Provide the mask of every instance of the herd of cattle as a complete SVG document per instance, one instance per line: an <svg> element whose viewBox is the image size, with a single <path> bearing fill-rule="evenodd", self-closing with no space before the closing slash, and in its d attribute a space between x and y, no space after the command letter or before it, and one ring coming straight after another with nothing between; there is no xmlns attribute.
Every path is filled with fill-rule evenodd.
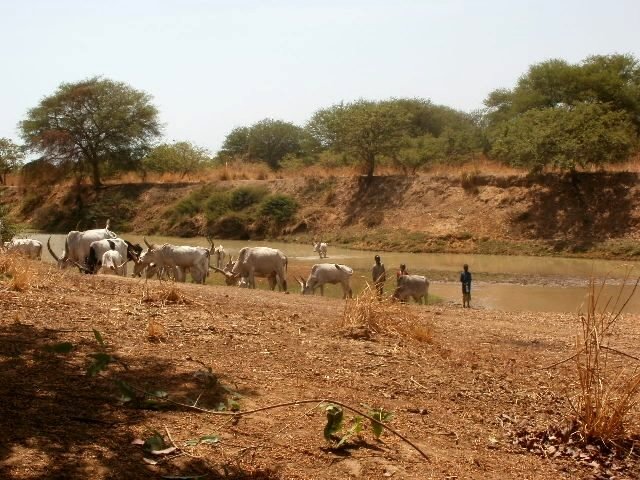
<svg viewBox="0 0 640 480"><path fill-rule="evenodd" d="M281 291L287 291L286 275L288 264L287 256L280 250L268 247L245 247L240 250L236 259L231 256L225 264L226 252L222 246L215 247L212 240L208 238L210 248L189 246L178 246L166 243L161 245L153 244L144 239L147 249L120 238L110 229L108 220L105 228L70 232L66 236L64 250L59 257L50 246L51 236L47 242L48 250L60 269L76 266L83 273L93 274L100 273L127 276L127 262L134 262L133 276L169 278L182 282L186 281L186 277L189 273L195 283L204 284L211 270L223 274L227 285L255 288L255 277L266 278L272 291L277 285ZM307 279L296 278L302 294L313 294L318 287L323 296L325 284L341 284L344 298L352 296L351 280L354 270L346 265L331 263L314 264ZM429 283L424 276L410 275L400 280L393 296L403 301L412 296L419 303L423 297L426 304ZM18 253L33 259L41 260L43 244L38 240L15 237L12 241L3 243L3 250ZM318 253L321 259L327 258L327 243L314 241L314 251Z"/></svg>

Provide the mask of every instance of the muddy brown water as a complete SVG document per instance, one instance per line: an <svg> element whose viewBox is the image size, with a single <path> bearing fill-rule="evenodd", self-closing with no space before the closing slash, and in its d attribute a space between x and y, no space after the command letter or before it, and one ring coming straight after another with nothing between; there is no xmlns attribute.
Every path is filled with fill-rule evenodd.
<svg viewBox="0 0 640 480"><path fill-rule="evenodd" d="M459 273L463 264L467 262L474 277L471 306L508 311L559 312L576 312L581 309L586 297L589 278L609 279L600 296L600 304L613 303L621 292L621 298L627 299L633 288L629 281L623 286L625 276L631 268L631 280L640 276L640 262L547 257L451 254L429 254L378 252L387 268L388 276L386 290L391 290L395 283L395 273L400 263L405 263L410 273L426 275L431 281L429 293L445 302L461 303L460 286L458 282ZM329 246L327 260L320 260L311 245L294 243L217 240L216 245L222 244L227 252L234 255L244 246L268 245L282 250L289 258L289 270L306 272L314 263L333 262L349 265L354 269L354 292L360 291L369 279L375 252ZM155 243L207 246L205 238L188 238L149 236L148 240ZM626 306L625 312L640 313L640 292L636 292ZM65 234L53 234L50 239L52 247L56 253L63 251ZM325 287L325 295L337 297L342 295L340 286L330 286ZM135 235L123 235L128 241L143 244L143 237ZM31 234L30 237L46 242L49 234ZM209 281L214 284L222 284L221 275L213 275ZM54 262L46 248L42 260ZM290 290L295 282L289 278ZM262 288L267 288L261 280Z"/></svg>

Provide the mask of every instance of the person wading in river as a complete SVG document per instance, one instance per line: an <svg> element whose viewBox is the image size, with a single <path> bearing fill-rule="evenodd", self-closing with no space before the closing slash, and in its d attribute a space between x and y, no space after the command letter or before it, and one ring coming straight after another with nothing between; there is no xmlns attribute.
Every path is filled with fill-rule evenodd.
<svg viewBox="0 0 640 480"><path fill-rule="evenodd" d="M409 273L407 269L405 264L400 264L400 269L396 274L397 285L398 283L399 285L399 279L403 276L409 275Z"/></svg>
<svg viewBox="0 0 640 480"><path fill-rule="evenodd" d="M468 269L469 268L467 264L464 264L463 269L460 276L460 281L462 286L463 302L463 308L470 308L471 292L471 286L472 278L471 274Z"/></svg>
<svg viewBox="0 0 640 480"><path fill-rule="evenodd" d="M381 262L380 255L375 255L374 259L375 263L372 270L372 276L373 280L378 296L381 297L383 293L384 289L384 284L386 280L386 273L384 265Z"/></svg>

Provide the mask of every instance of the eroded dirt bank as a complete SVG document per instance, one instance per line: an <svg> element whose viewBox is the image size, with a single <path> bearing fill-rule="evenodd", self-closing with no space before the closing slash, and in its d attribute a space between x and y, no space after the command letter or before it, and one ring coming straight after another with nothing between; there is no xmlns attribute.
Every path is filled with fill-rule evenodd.
<svg viewBox="0 0 640 480"><path fill-rule="evenodd" d="M188 236L201 235L210 228L221 238L257 238L274 237L306 241L310 238L322 238L329 242L369 249L422 252L458 252L500 254L571 255L613 258L640 258L640 184L637 173L582 173L574 175L502 176L466 175L450 176L392 176L374 177L371 183L360 177L306 177L265 180L226 181L208 185L211 191L248 187L256 187L291 196L300 205L295 218L283 225L266 225L258 215L221 214L212 219L197 213L176 213L176 203L206 186L202 184L132 184L110 185L96 192L86 186L79 192L70 187L38 192L4 189L0 194L0 201L10 205L15 215L35 228L63 232L76 228L91 228L110 217L116 230L123 231Z"/></svg>
<svg viewBox="0 0 640 480"><path fill-rule="evenodd" d="M209 474L209 478L301 479L367 478L442 479L446 478L533 479L639 478L640 470L635 454L605 464L591 451L545 456L532 439L530 450L513 442L524 435L544 432L550 425L562 425L571 415L568 400L576 380L571 361L550 369L543 368L572 355L577 318L558 314L516 314L451 307L405 307L418 324L432 325L434 334L430 344L406 333L388 330L367 339L350 336L339 325L345 304L340 300L224 287L162 284L128 279L60 273L41 263L33 264L29 290L11 291L7 279L0 280L0 432L0 477L13 480L44 478L133 478ZM147 391L166 391L171 399L209 409L236 401L242 410L302 399L331 397L359 408L382 407L394 415L390 425L416 443L430 457L427 462L412 448L387 432L377 441L368 430L350 440L345 450L332 450L322 436L326 415L309 404L266 411L235 420L160 402L149 403L142 397L126 402L116 380ZM142 446L132 445L133 439L147 439L156 431L180 448L180 455L159 456L157 465L145 464ZM638 317L628 316L611 337L612 344L633 356L640 356ZM106 352L115 360L94 378L86 375L87 367L96 361L95 352ZM186 441L217 434L217 443L186 446ZM627 427L629 434L640 433L635 410ZM55 346L69 341L73 348L69 353L56 353ZM92 329L99 331L106 346L98 344Z"/></svg>

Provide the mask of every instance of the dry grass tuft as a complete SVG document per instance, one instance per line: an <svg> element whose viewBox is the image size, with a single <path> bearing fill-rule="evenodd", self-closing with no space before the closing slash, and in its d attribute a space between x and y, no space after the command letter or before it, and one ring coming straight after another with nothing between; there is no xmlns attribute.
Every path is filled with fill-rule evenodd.
<svg viewBox="0 0 640 480"><path fill-rule="evenodd" d="M35 271L28 260L19 255L9 254L2 254L0 257L0 281L6 280L10 290L22 292L28 290L34 283L37 276Z"/></svg>
<svg viewBox="0 0 640 480"><path fill-rule="evenodd" d="M166 340L167 336L167 331L164 325L154 319L150 319L148 322L147 329L148 339L153 342L161 342Z"/></svg>
<svg viewBox="0 0 640 480"><path fill-rule="evenodd" d="M158 302L164 304L170 303L183 304L190 304L191 300L177 287L174 281L166 282L162 281L158 283L157 289L153 290L150 286L149 282L145 280L142 291L141 303L154 303Z"/></svg>
<svg viewBox="0 0 640 480"><path fill-rule="evenodd" d="M605 441L619 439L624 433L625 420L640 400L640 370L638 366L639 359L610 346L610 339L624 308L635 292L640 280L639 278L628 298L622 299L622 290L628 278L628 274L616 298L607 300L602 306L602 294L606 281L597 289L594 279L590 280L586 313L580 315L581 328L576 340L576 353L573 357L579 384L579 389L576 395L570 399L582 437L586 441L597 439ZM631 359L637 363L630 363Z"/></svg>
<svg viewBox="0 0 640 480"><path fill-rule="evenodd" d="M367 284L363 291L354 299L346 301L343 315L339 322L339 326L347 330L351 336L355 332L361 332L356 336L369 338L371 335L382 334L412 338L420 342L433 343L434 331L433 324L422 319L415 308L396 301L389 297L379 298L374 288Z"/></svg>

